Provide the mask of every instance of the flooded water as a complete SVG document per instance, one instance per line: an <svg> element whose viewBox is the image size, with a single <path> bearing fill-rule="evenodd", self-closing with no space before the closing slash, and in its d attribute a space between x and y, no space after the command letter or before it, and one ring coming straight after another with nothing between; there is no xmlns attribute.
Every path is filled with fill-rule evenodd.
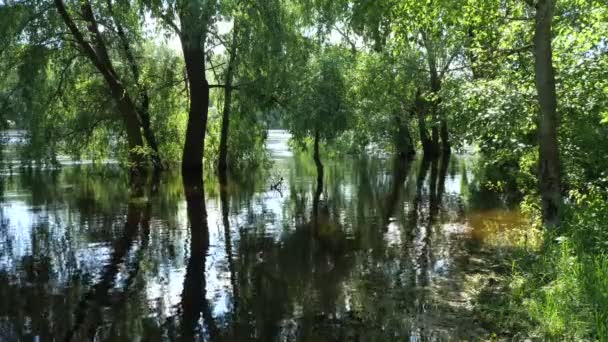
<svg viewBox="0 0 608 342"><path fill-rule="evenodd" d="M274 162L272 169L236 177L224 188L214 179L204 180L204 201L185 195L179 173L165 173L158 182L150 181L142 193L131 189L126 176L116 165L100 168L71 164L59 170L21 171L2 176L0 195L0 341L148 341L181 340L235 341L414 341L489 338L489 334L475 316L474 298L480 284L477 275L490 273L488 266L499 250L496 246L525 222L517 213L493 206L476 194L470 158L453 156L449 160L401 162L371 158L349 158L326 162L324 186L317 191L315 163L305 154L292 152L287 145L288 133L270 130L267 147Z"/></svg>

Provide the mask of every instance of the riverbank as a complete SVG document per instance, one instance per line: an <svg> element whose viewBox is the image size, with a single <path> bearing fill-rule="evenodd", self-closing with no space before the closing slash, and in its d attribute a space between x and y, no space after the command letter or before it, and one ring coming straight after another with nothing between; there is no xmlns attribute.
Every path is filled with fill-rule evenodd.
<svg viewBox="0 0 608 342"><path fill-rule="evenodd" d="M511 267L505 264L501 275L493 286L486 287L480 295L477 309L490 330L501 332L508 338L531 337L543 340L591 340L608 341L608 256L606 252L608 237L608 205L601 194L591 192L585 195L577 194L578 201L566 207L565 219L560 229L544 232L539 241L538 248L529 249L526 244L520 243L510 255Z"/></svg>

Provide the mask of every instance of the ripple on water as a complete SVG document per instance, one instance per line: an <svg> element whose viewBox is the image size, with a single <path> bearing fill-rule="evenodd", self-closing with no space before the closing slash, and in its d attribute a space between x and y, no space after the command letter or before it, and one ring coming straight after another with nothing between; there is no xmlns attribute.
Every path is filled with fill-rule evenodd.
<svg viewBox="0 0 608 342"><path fill-rule="evenodd" d="M44 340L62 340L70 330L94 331L98 340L112 340L116 335L132 340L163 336L172 341L183 335L218 335L223 340L273 340L278 338L310 340L483 340L487 333L474 319L473 300L490 259L473 248L504 238L525 224L518 213L503 210L477 211L462 203L467 199L460 192L472 179L472 174L460 175L456 168L447 176L448 167L415 161L407 168L395 168L390 160L376 158L328 160L322 194L315 198L316 180L314 162L306 158L294 158L288 144L290 134L282 130L270 130L266 146L275 162L270 175L284 177L283 192L269 190L267 177L247 173L222 192L212 178L205 183L206 201L197 206L185 200L180 176L167 171L153 193L149 188L143 201L129 201L130 191L126 178L112 173L87 172L85 166L67 166L55 172L24 173L2 178L0 209L0 292L9 305L0 305L0 328L15 340L29 340L32 335Z"/></svg>

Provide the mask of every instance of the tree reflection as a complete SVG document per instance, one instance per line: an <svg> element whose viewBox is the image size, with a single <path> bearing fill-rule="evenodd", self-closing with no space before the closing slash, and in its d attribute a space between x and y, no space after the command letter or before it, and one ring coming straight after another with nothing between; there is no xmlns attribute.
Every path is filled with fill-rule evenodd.
<svg viewBox="0 0 608 342"><path fill-rule="evenodd" d="M395 157L393 163L393 173L391 190L388 196L387 201L386 207L383 219L383 225L386 231L387 226L395 212L396 208L400 201L403 185L408 175L411 164L409 159L399 157Z"/></svg>
<svg viewBox="0 0 608 342"><path fill-rule="evenodd" d="M224 235L225 251L228 263L228 270L230 278L231 290L232 288L231 299L232 304L231 313L231 317L233 323L236 319L236 314L239 309L239 294L235 264L233 258L233 253L232 238L230 228L230 201L228 191L228 184L227 179L220 178L220 201L223 227L224 229ZM230 340L239 339L238 330L233 326L228 334Z"/></svg>
<svg viewBox="0 0 608 342"><path fill-rule="evenodd" d="M0 271L0 292L7 302L0 305L0 317L9 317L10 323L0 323L0 339L23 340L37 335L44 340L59 336L74 340L129 340L140 337L144 340L308 340L384 340L392 338L419 339L444 335L436 329L432 314L443 315L438 303L444 300L432 292L441 285L435 268L439 262L451 257L452 250L461 248L442 229L460 208L454 196L445 196L450 159L405 161L369 158L337 164L328 161L322 181L317 180L313 160L290 161L285 169L285 196L269 191L262 176L243 185L220 180L219 192L213 179L203 182L201 177L176 178L168 172L157 187L145 187L148 197L131 189L131 199L124 205L127 190L98 176L79 178L67 172L49 177L50 198L36 191L35 217L44 217L43 225L27 234L33 250L13 259L14 249L1 246L20 273L14 276ZM10 197L23 181L17 176L13 183L5 183ZM207 217L217 218L218 232L208 226ZM98 257L107 255L107 265L99 266ZM58 229L50 226L51 218L62 222ZM73 190L51 182L76 184ZM3 230L0 234L7 242L11 235ZM28 320L34 333L25 330ZM63 323L56 317L67 317Z"/></svg>
<svg viewBox="0 0 608 342"><path fill-rule="evenodd" d="M207 335L210 340L218 340L219 332L212 316L212 311L206 296L206 280L205 269L209 246L209 234L202 176L185 174L183 178L190 232L190 255L186 270L180 307L181 311L181 341L196 341L199 334L203 336L198 323L202 312Z"/></svg>
<svg viewBox="0 0 608 342"><path fill-rule="evenodd" d="M131 194L127 208L126 220L121 237L115 240L112 247L112 251L109 263L103 267L98 283L85 294L80 303L75 314L75 322L73 327L67 334L66 341L94 340L97 333L97 327L102 323L103 319L101 311L103 307L120 305L127 298L123 295L120 302L110 300L109 292L115 286L116 278L125 259L137 237L138 232L142 232L142 243L140 247L140 251L146 248L149 233L150 209L150 203L140 204L139 199L144 196L144 186L141 179L133 179L131 185ZM139 263L135 262L136 266L131 268L125 282L125 286L121 291L126 292L139 271ZM122 296L114 296L119 299Z"/></svg>

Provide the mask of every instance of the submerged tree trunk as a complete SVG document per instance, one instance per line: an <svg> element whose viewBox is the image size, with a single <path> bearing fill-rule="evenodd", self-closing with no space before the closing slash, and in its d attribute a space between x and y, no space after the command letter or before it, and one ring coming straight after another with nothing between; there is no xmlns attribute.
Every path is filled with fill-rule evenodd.
<svg viewBox="0 0 608 342"><path fill-rule="evenodd" d="M103 307L108 307L113 304L108 293L116 286L117 276L126 262L127 257L137 237L138 230L145 230L149 222L149 213L141 206L136 203L133 199L144 194L144 186L142 177L135 177L130 186L130 197L127 207L126 220L121 236L113 242L109 261L103 268L99 276L99 280L82 298L76 309L74 324L67 334L65 341L74 341L93 340L98 327L101 321ZM128 291L129 285L137 274L137 270L132 269L125 280L123 294Z"/></svg>
<svg viewBox="0 0 608 342"><path fill-rule="evenodd" d="M140 152L143 147L143 140L140 129L139 115L135 106L129 94L116 73L108 56L107 50L97 27L97 24L88 0L83 2L83 16L88 23L88 29L93 37L90 41L94 42L95 48L88 42L69 14L64 4L63 0L55 0L55 5L64 22L80 47L99 72L101 73L109 87L113 98L117 104L125 125L129 150L129 160L132 164L134 170L142 168L145 160Z"/></svg>
<svg viewBox="0 0 608 342"><path fill-rule="evenodd" d="M112 0L107 0L108 8L116 26L116 30L119 37L122 48L130 68L133 77L139 91L139 115L144 136L149 146L153 153L152 157L152 161L156 169L162 168L158 145L153 131L151 127L150 110L149 108L150 100L147 86L140 81L140 74L139 67L132 50L128 39L122 25L115 15L112 3Z"/></svg>
<svg viewBox="0 0 608 342"><path fill-rule="evenodd" d="M404 161L402 157L399 156L393 160L393 173L391 190L387 197L385 213L383 215L383 226L385 233L388 229L388 226L397 208L403 188L403 185L408 175L411 164L409 160Z"/></svg>
<svg viewBox="0 0 608 342"><path fill-rule="evenodd" d="M442 150L444 154L449 154L451 151L451 145L449 141L449 135L446 118L442 116L440 120L440 133L442 144Z"/></svg>
<svg viewBox="0 0 608 342"><path fill-rule="evenodd" d="M535 77L540 109L539 126L539 185L542 202L542 213L543 223L548 227L558 226L560 222L560 208L562 203L561 194L561 180L557 131L558 125L555 74L552 62L552 49L551 45L552 35L552 21L556 0L539 0L536 6L535 32L534 41L535 69Z"/></svg>

